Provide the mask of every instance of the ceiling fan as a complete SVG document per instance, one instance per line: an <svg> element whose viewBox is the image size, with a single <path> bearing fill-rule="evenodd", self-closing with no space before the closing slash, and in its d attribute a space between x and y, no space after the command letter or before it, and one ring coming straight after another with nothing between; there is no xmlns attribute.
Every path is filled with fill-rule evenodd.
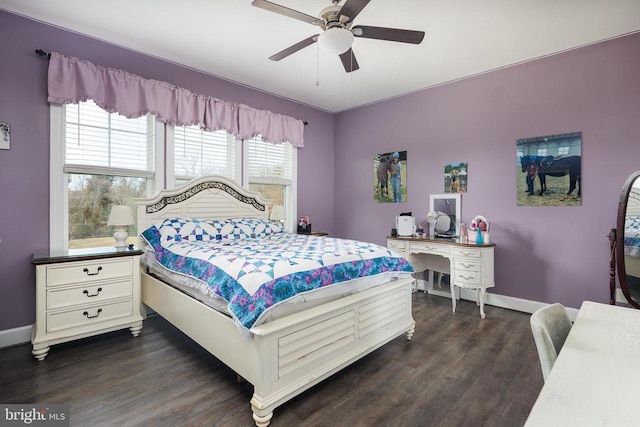
<svg viewBox="0 0 640 427"><path fill-rule="evenodd" d="M325 8L320 13L318 18L281 5L265 0L253 0L252 5L256 7L302 21L320 27L324 32L309 37L269 57L270 60L278 61L318 41L320 48L334 54L338 54L347 73L360 69L351 47L354 37L366 38L416 44L420 44L426 34L422 31L417 31L384 27L353 25L353 21L371 0L346 0L343 6L339 6L340 0L332 0L333 5Z"/></svg>

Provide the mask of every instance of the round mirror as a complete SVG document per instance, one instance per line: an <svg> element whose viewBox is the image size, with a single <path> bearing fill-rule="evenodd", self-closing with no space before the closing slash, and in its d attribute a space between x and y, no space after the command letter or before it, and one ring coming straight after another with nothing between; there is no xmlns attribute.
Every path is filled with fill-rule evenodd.
<svg viewBox="0 0 640 427"><path fill-rule="evenodd" d="M640 308L640 178L640 171L636 171L626 180L620 198L618 209L616 241L616 260L620 287L629 304L636 308Z"/></svg>

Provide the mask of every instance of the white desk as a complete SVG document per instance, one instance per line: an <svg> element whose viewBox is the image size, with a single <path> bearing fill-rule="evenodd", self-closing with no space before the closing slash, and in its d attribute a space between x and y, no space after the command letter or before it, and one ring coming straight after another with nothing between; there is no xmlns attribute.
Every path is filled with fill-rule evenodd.
<svg viewBox="0 0 640 427"><path fill-rule="evenodd" d="M433 284L433 271L449 273L453 313L456 309L456 287L477 290L476 301L480 308L481 318L485 319L484 306L484 301L487 288L494 287L494 243L479 245L472 243L462 243L458 241L419 238L387 237L387 247L408 259L416 272L429 270L429 281Z"/></svg>
<svg viewBox="0 0 640 427"><path fill-rule="evenodd" d="M582 306L568 337L526 422L526 427L577 426L623 426L640 425L640 417L637 410L640 393L640 310L585 301Z"/></svg>

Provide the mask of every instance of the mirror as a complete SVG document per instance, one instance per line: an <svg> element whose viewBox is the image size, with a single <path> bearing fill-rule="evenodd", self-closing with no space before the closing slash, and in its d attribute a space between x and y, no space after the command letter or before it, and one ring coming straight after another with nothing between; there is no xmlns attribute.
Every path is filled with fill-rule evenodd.
<svg viewBox="0 0 640 427"><path fill-rule="evenodd" d="M434 194L430 195L430 200L429 213L435 213L434 221L430 221L430 227L435 221L435 233L430 230L430 235L435 234L436 237L455 237L459 236L460 232L461 202L461 194Z"/></svg>
<svg viewBox="0 0 640 427"><path fill-rule="evenodd" d="M640 171L637 171L626 180L620 198L618 209L617 226L615 240L615 257L620 287L629 304L636 308L640 308ZM612 292L612 299L615 304L615 297Z"/></svg>

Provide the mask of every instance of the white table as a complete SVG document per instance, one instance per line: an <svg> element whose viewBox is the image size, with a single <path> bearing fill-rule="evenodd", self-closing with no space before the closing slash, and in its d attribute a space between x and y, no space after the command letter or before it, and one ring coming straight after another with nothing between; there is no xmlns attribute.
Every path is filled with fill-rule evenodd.
<svg viewBox="0 0 640 427"><path fill-rule="evenodd" d="M495 286L494 277L494 250L495 244L491 243L478 245L474 243L461 242L460 239L449 240L403 237L387 237L387 247L408 259L416 272L429 270L429 285L433 286L433 271L439 272L450 273L450 284L453 313L456 309L456 298L455 288L477 290L476 301L480 309L481 318L485 319L484 304L486 290Z"/></svg>
<svg viewBox="0 0 640 427"><path fill-rule="evenodd" d="M585 301L582 306L568 337L525 424L527 427L542 426L546 427L555 426L623 426L640 425L640 416L637 410L640 399L640 310Z"/></svg>

